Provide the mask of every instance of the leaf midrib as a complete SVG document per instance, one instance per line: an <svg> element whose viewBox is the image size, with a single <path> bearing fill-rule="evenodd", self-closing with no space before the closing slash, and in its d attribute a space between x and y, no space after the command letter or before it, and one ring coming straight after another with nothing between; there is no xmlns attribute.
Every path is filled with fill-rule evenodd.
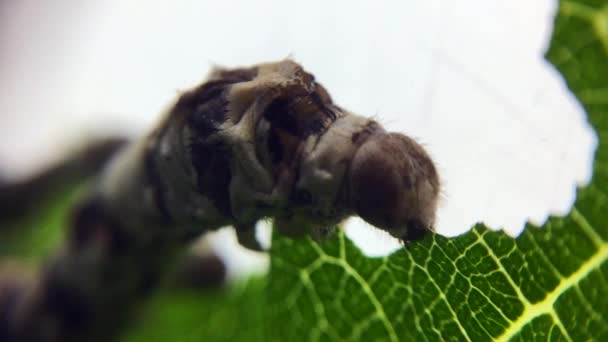
<svg viewBox="0 0 608 342"><path fill-rule="evenodd" d="M562 278L559 284L541 301L534 304L529 304L525 306L522 315L505 330L502 335L497 338L497 341L508 341L519 332L524 326L528 324L534 319L544 314L549 314L556 320L556 324L560 326L560 330L568 340L571 340L565 329L561 326L561 322L553 306L558 298L569 289L576 285L590 273L597 268L608 259L608 244L604 243L598 249L592 256L592 257L582 264L580 268L567 277Z"/></svg>

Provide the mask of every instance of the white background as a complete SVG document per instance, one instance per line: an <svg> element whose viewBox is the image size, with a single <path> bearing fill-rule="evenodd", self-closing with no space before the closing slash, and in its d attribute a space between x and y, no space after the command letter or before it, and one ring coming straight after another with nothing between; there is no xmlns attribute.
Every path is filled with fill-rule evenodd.
<svg viewBox="0 0 608 342"><path fill-rule="evenodd" d="M107 132L143 133L180 91L198 84L213 64L240 66L292 56L323 83L339 104L359 114L374 116L391 130L407 133L423 142L439 165L444 187L438 225L439 233L452 236L464 232L478 220L516 235L526 220L542 224L549 213L564 214L573 202L575 186L587 182L596 138L586 123L581 107L569 93L557 72L542 58L547 47L556 6L555 0L333 1L125 1L11 0L0 3L0 171L11 177L25 176L84 139ZM228 258L232 274L265 266L268 258L236 249L232 232L227 229L214 237L219 251ZM347 224L347 232L369 255L382 255L400 246L393 239L355 219Z"/></svg>

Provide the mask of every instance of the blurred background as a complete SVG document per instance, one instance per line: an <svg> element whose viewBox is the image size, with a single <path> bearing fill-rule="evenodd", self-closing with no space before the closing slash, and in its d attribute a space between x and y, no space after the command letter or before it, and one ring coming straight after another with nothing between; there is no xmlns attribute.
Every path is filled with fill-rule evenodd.
<svg viewBox="0 0 608 342"><path fill-rule="evenodd" d="M566 214L574 199L575 187L588 182L596 137L586 122L582 108L567 90L561 77L544 59L557 3L553 0L379 1L222 1L50 0L5 0L0 3L0 171L8 180L26 177L92 137L118 133L139 136L150 128L181 91L200 83L212 65L239 66L293 57L324 84L339 105L359 114L373 116L390 130L403 132L423 142L439 166L444 187L437 232L451 236L466 232L474 223L483 221L494 229L503 229L516 236L528 220L541 225L549 214ZM266 269L267 256L244 251L237 246L232 231L225 229L213 235L214 248L227 259L230 275ZM400 246L394 239L354 218L346 224L347 234L369 255L383 255ZM260 229L263 240L269 237L267 228Z"/></svg>

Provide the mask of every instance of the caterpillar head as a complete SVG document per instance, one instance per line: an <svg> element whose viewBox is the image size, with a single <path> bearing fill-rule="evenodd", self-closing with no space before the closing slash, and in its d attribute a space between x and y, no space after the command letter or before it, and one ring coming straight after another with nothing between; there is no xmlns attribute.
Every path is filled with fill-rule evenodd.
<svg viewBox="0 0 608 342"><path fill-rule="evenodd" d="M370 135L357 150L352 160L349 175L350 197L353 208L357 214L367 222L389 233L393 236L403 241L412 241L421 239L429 232L433 230L440 188L439 179L434 163L422 146L407 136L397 133L387 133L383 131Z"/></svg>

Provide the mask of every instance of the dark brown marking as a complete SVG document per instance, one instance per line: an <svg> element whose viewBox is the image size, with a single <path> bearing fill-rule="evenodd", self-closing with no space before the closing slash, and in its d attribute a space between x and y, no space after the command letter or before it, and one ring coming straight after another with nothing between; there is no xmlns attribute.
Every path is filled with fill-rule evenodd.
<svg viewBox="0 0 608 342"><path fill-rule="evenodd" d="M207 196L221 213L227 217L232 217L229 193L229 185L232 177L230 168L229 153L221 144L210 144L207 138L220 129L220 125L227 119L228 103L226 96L228 90L231 85L238 82L251 81L257 74L257 68L246 68L248 69L224 70L218 72L219 78L205 83L194 90L183 95L176 105L177 110L186 113L188 126L191 130L192 137L188 144L190 154L197 176L197 187L199 191Z"/></svg>
<svg viewBox="0 0 608 342"><path fill-rule="evenodd" d="M283 129L291 134L295 136L300 136L301 130L299 126L299 122L296 121L295 115L292 109L292 101L285 98L279 98L271 103L264 113L264 117L273 124L273 126Z"/></svg>
<svg viewBox="0 0 608 342"><path fill-rule="evenodd" d="M313 93L288 97L283 97L276 100L269 106L265 113L265 118L278 127L285 130L296 137L305 138L311 135L319 135L332 123L336 120L338 115L336 111L337 107L333 106L328 95L318 92L320 91L324 92L323 88L319 87Z"/></svg>
<svg viewBox="0 0 608 342"><path fill-rule="evenodd" d="M191 155L193 164L196 171L198 190L207 196L221 213L227 217L232 217L231 205L230 204L229 186L232 176L230 166L229 153L221 144L215 144L211 145L201 141L193 143Z"/></svg>
<svg viewBox="0 0 608 342"><path fill-rule="evenodd" d="M285 152L283 147L281 143L281 140L276 129L271 129L268 138L267 143L267 147L271 157L271 159L274 164L278 164L284 157Z"/></svg>

